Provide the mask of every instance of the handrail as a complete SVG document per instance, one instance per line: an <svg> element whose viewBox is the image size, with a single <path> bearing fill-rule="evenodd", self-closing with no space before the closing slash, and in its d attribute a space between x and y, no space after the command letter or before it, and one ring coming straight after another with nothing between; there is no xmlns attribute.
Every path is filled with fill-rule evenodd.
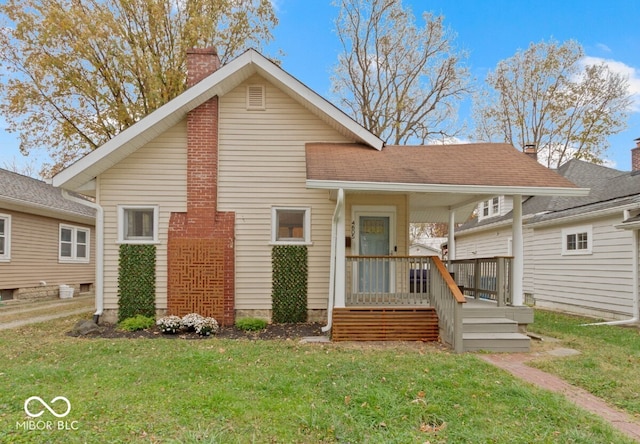
<svg viewBox="0 0 640 444"><path fill-rule="evenodd" d="M449 288L453 296L457 302L462 303L466 303L466 299L453 279L443 263L436 255L432 259L434 263L440 274Z"/></svg>

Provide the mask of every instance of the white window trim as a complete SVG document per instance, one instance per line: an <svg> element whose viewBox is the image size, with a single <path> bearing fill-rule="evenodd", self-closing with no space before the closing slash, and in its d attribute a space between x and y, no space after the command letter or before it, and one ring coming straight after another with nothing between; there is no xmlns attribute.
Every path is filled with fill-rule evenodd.
<svg viewBox="0 0 640 444"><path fill-rule="evenodd" d="M159 229L159 209L158 205L118 205L118 237L117 244L159 244L159 235L158 237ZM125 210L147 210L152 208L154 212L153 235L153 239L124 239L124 233L125 228L124 219Z"/></svg>
<svg viewBox="0 0 640 444"><path fill-rule="evenodd" d="M478 220L488 219L493 217L500 216L502 211L503 205L503 200L501 196L495 196L491 198L481 202L478 207ZM497 198L498 200L498 207L497 211L494 211L493 204L493 200ZM488 211L488 215L485 216L484 213L485 204L487 205Z"/></svg>
<svg viewBox="0 0 640 444"><path fill-rule="evenodd" d="M58 242L59 248L59 263L90 263L90 228L76 226L65 224L59 224L59 228L58 232L59 236ZM62 245L61 232L63 228L72 231L71 240L71 257L62 257ZM86 232L86 257L76 257L77 249L77 232L82 231Z"/></svg>
<svg viewBox="0 0 640 444"><path fill-rule="evenodd" d="M10 262L11 258L11 215L5 214L0 213L0 218L5 219L5 253L0 256L0 262Z"/></svg>
<svg viewBox="0 0 640 444"><path fill-rule="evenodd" d="M592 244L593 240L592 231L592 225L585 225L583 226L579 226L562 229L561 233L562 251L562 255L585 255L592 254ZM567 237L570 235L576 235L582 233L587 233L587 248L585 249L567 250Z"/></svg>
<svg viewBox="0 0 640 444"><path fill-rule="evenodd" d="M311 238L311 207L299 207L277 206L271 207L271 238L270 245L312 245ZM277 240L277 210L283 210L304 211L304 240Z"/></svg>

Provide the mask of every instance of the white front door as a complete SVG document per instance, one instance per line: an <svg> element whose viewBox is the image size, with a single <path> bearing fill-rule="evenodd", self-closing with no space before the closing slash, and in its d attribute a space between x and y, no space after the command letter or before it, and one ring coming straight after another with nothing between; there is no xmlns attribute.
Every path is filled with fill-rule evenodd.
<svg viewBox="0 0 640 444"><path fill-rule="evenodd" d="M354 207L355 251L359 256L390 256L395 248L395 207ZM354 283L356 293L388 293L394 291L393 267L388 260L378 259L366 259L358 262L357 271L353 276L358 280Z"/></svg>

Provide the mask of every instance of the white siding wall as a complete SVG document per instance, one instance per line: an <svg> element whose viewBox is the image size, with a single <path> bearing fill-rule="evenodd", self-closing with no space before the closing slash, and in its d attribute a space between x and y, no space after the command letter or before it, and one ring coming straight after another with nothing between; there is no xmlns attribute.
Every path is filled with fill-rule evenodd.
<svg viewBox="0 0 640 444"><path fill-rule="evenodd" d="M220 99L219 211L236 211L236 309L271 309L271 206L302 206L311 208L311 240L313 244L309 247L308 308L313 309L326 309L329 284L329 263L331 224L335 203L329 200L328 191L306 189L305 142L343 142L347 140L281 91L256 75ZM264 84L266 88L266 111L246 111L246 84Z"/></svg>
<svg viewBox="0 0 640 444"><path fill-rule="evenodd" d="M117 205L125 204L136 205L159 205L159 243L157 247L156 270L156 308L161 309L166 308L167 288L167 244L169 219L172 212L186 212L186 119L154 140L108 170L99 177L98 186L99 203L104 207L105 227L105 275L104 280L105 310L117 309L118 273L119 251L117 227Z"/></svg>
<svg viewBox="0 0 640 444"><path fill-rule="evenodd" d="M535 240L532 254L536 257L535 266L535 298L538 306L560 309L580 314L594 315L612 319L630 317L632 313L632 243L633 239L631 231L614 229L613 224L621 222L621 217L608 217L592 221L592 255L562 255L562 246L561 229L573 226L567 225L535 229ZM587 225L582 222L575 225Z"/></svg>
<svg viewBox="0 0 640 444"><path fill-rule="evenodd" d="M490 229L485 231L461 235L456 235L456 259L462 259L501 256L508 256L509 248L509 240L512 236L511 226L494 229Z"/></svg>

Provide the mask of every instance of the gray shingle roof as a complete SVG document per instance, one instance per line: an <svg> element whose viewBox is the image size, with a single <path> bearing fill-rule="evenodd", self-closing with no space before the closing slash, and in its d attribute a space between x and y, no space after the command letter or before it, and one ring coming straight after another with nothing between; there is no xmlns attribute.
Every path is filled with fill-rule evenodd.
<svg viewBox="0 0 640 444"><path fill-rule="evenodd" d="M527 223L533 223L607 209L640 202L640 171L625 172L576 159L572 159L560 167L557 172L564 177L582 188L590 188L589 196L579 197L554 197L538 196L530 197L523 202L523 216L527 219ZM469 229L511 220L513 215L510 212L504 216L480 220L474 219L467 222L457 229L456 232L464 231Z"/></svg>
<svg viewBox="0 0 640 444"><path fill-rule="evenodd" d="M41 181L6 170L0 168L0 206L3 203L15 203L20 205L42 209L58 213L65 213L78 216L95 218L95 211L88 207L64 198L60 189Z"/></svg>

